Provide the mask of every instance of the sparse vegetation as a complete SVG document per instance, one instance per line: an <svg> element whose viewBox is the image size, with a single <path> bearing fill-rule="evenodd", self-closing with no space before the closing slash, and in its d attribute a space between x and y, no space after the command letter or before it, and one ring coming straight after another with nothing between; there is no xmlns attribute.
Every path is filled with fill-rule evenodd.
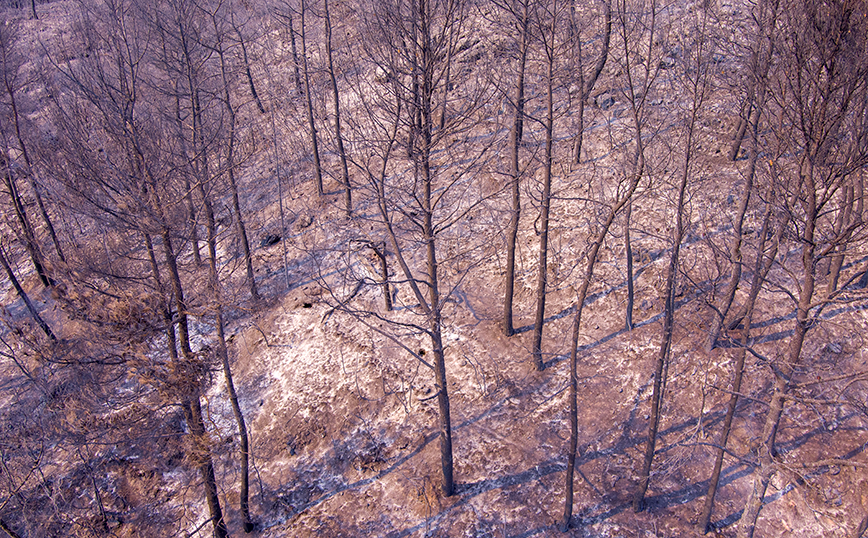
<svg viewBox="0 0 868 538"><path fill-rule="evenodd" d="M866 483L868 234L864 213L868 164L868 6L856 0L496 0L36 0L0 2L0 35L0 263L0 532L12 538L51 536L632 536L862 536L868 526Z"/></svg>

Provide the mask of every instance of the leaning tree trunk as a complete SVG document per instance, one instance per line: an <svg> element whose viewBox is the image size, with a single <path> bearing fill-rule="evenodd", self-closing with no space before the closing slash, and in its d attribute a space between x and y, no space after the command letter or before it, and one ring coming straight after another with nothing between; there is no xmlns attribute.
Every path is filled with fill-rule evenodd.
<svg viewBox="0 0 868 538"><path fill-rule="evenodd" d="M8 538L22 538L10 527L9 527L7 523L2 519L0 519L0 529L10 537Z"/></svg>
<svg viewBox="0 0 868 538"><path fill-rule="evenodd" d="M4 84L10 100L10 105L15 132L16 139L20 150L25 162L27 177L33 193L36 202L44 223L51 239L55 247L58 257L62 262L67 262L59 242L55 229L46 209L37 183L34 176L34 167L28 150L21 132L21 120L17 104L16 92L12 82L4 75ZM35 18L35 7L34 9L34 19Z"/></svg>
<svg viewBox="0 0 868 538"><path fill-rule="evenodd" d="M265 114L266 111L257 92L252 73L246 45L246 41L243 36L240 29L235 23L233 18L232 23L233 29L235 30L242 53L242 57L245 69L245 73L250 91L260 113Z"/></svg>
<svg viewBox="0 0 868 538"><path fill-rule="evenodd" d="M25 304L32 318L49 339L56 343L57 339L47 323L43 319L27 294L20 284L14 273L10 264L7 259L2 245L0 245L0 261L11 283L19 296Z"/></svg>
<svg viewBox="0 0 868 538"><path fill-rule="evenodd" d="M34 231L28 217L15 181L12 175L8 156L3 156L4 164L2 174L11 201L16 218L22 231L24 246L34 266L36 272L43 285L47 288L54 286L54 281L48 274L44 266Z"/></svg>

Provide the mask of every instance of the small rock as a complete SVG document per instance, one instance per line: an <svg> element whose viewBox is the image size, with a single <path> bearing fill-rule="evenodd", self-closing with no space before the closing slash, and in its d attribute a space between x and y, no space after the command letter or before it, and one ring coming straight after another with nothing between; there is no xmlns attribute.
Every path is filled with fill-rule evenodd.
<svg viewBox="0 0 868 538"><path fill-rule="evenodd" d="M278 234L267 234L261 239L260 243L260 247L267 247L272 246L279 242L281 238Z"/></svg>
<svg viewBox="0 0 868 538"><path fill-rule="evenodd" d="M832 342L827 345L826 348L827 351L834 354L841 354L843 350L843 345L839 342Z"/></svg>
<svg viewBox="0 0 868 538"><path fill-rule="evenodd" d="M616 101L613 95L609 93L603 93L596 97L595 101L597 106L602 110L606 110L610 108L614 105Z"/></svg>
<svg viewBox="0 0 868 538"><path fill-rule="evenodd" d="M670 56L667 56L662 59L659 64L659 68L664 70L674 68L676 65L676 59Z"/></svg>
<svg viewBox="0 0 868 538"><path fill-rule="evenodd" d="M313 218L311 215L303 214L298 219L295 226L296 230L304 229L310 226L313 222Z"/></svg>

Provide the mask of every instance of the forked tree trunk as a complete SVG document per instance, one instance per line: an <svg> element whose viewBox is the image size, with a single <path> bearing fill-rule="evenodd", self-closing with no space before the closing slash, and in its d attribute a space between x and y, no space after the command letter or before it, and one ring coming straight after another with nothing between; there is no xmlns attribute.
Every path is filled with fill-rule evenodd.
<svg viewBox="0 0 868 538"><path fill-rule="evenodd" d="M569 375L568 385L569 389L569 406L570 438L567 456L567 467L565 481L565 498L564 511L561 523L561 532L567 532L569 528L573 510L574 477L578 443L578 383L577 368L578 342L581 325L581 318L589 287L591 283L600 248L603 244L615 218L624 205L629 203L638 185L644 165L638 163L634 175L625 194L612 206L605 222L601 227L588 254L585 272L576 302L576 312L572 329Z"/></svg>
<svg viewBox="0 0 868 538"><path fill-rule="evenodd" d="M258 301L260 297L256 283L252 260L252 256L247 233L241 209L235 172L235 152L237 117L231 98L228 69L223 48L222 39L217 42L217 51L220 61L223 90L223 96L224 106L229 117L229 138L226 150L226 166L232 198L232 207L238 238L242 247L248 286L253 300ZM220 36L216 17L214 21L215 32ZM236 28L239 38L243 40L240 31Z"/></svg>
<svg viewBox="0 0 868 538"><path fill-rule="evenodd" d="M510 336L514 335L513 316L513 309L517 238L521 210L520 183L521 172L520 165L520 150L523 137L525 77L526 65L529 43L528 27L529 23L529 0L525 0L522 5L522 12L519 24L519 43L520 51L518 69L518 74L513 105L514 109L514 115L509 137L510 157L510 185L512 200L512 208L507 233L507 251L503 317L502 324L505 336Z"/></svg>
<svg viewBox="0 0 868 538"><path fill-rule="evenodd" d="M581 37L577 31L574 38L578 40L580 77L579 78L581 95L579 103L577 132L573 147L572 156L572 164L579 164L581 160L581 152L583 143L584 121L584 114L585 106L605 66L608 57L612 26L611 7L610 0L604 0L604 20L601 50L590 77L585 81L583 63L581 59Z"/></svg>
<svg viewBox="0 0 868 538"><path fill-rule="evenodd" d="M704 534L711 530L710 522L722 470L724 456L740 394L749 339L755 304L766 276L776 258L778 245L785 227L783 221L779 225L771 251L765 254L765 239L769 230L773 205L768 204L759 237L758 255L755 263L749 296L747 300L742 332L740 338L740 346L737 350L730 390L730 397L722 429L717 438L715 461L702 511L696 528Z"/></svg>
<svg viewBox="0 0 868 538"><path fill-rule="evenodd" d="M546 52L547 71L546 78L546 116L544 124L545 132L545 152L543 166L543 189L541 198L538 267L536 295L536 308L533 334L532 351L535 368L539 371L544 370L545 366L541 349L545 312L545 307L548 277L547 271L548 237L549 229L552 175L553 171L554 119L554 100L553 93L554 89L555 35L557 16L553 12L549 35L544 37Z"/></svg>
<svg viewBox="0 0 868 538"><path fill-rule="evenodd" d="M300 19L301 27L302 59L305 101L307 117L309 126L309 134L311 141L311 146L314 162L315 184L319 198L324 195L323 176L320 156L318 135L315 123L312 99L309 68L307 54L306 24L305 23L306 1L301 0L301 10Z"/></svg>
<svg viewBox="0 0 868 538"><path fill-rule="evenodd" d="M326 46L328 70L333 96L333 106L335 135L341 167L341 181L344 187L345 216L349 219L352 215L352 189L348 169L347 159L341 127L340 96L338 88L333 58L332 30L332 26L328 0L324 0L324 15L326 39Z"/></svg>
<svg viewBox="0 0 868 538"><path fill-rule="evenodd" d="M228 394L239 433L239 441L241 470L239 496L239 503L244 525L245 532L250 533L254 527L251 518L249 506L249 438L245 420L238 399L229 362L224 326L222 298L217 267L216 230L216 223L212 205L203 185L199 184L199 190L206 216L207 240L209 255L209 281L210 295L215 302L215 324L217 331L217 352L220 359Z"/></svg>
<svg viewBox="0 0 868 538"><path fill-rule="evenodd" d="M11 283L19 296L25 304L32 318L49 339L56 343L57 339L53 333L49 326L40 315L28 295L22 287L15 275L9 262L6 257L3 246L0 244L0 261Z"/></svg>

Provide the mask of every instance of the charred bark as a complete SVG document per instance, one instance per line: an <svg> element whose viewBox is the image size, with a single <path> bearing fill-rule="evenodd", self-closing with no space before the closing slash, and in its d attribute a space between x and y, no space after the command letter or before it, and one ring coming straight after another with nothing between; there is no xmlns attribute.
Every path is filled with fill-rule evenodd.
<svg viewBox="0 0 868 538"><path fill-rule="evenodd" d="M517 238L521 209L520 182L521 175L520 162L520 151L523 135L523 130L525 99L525 75L529 44L528 28L529 24L529 0L525 0L522 5L522 13L518 24L520 48L517 79L513 104L514 112L513 120L509 136L510 158L510 184L512 208L507 233L507 251L503 317L502 324L505 336L512 336L515 332L513 324L513 310Z"/></svg>

